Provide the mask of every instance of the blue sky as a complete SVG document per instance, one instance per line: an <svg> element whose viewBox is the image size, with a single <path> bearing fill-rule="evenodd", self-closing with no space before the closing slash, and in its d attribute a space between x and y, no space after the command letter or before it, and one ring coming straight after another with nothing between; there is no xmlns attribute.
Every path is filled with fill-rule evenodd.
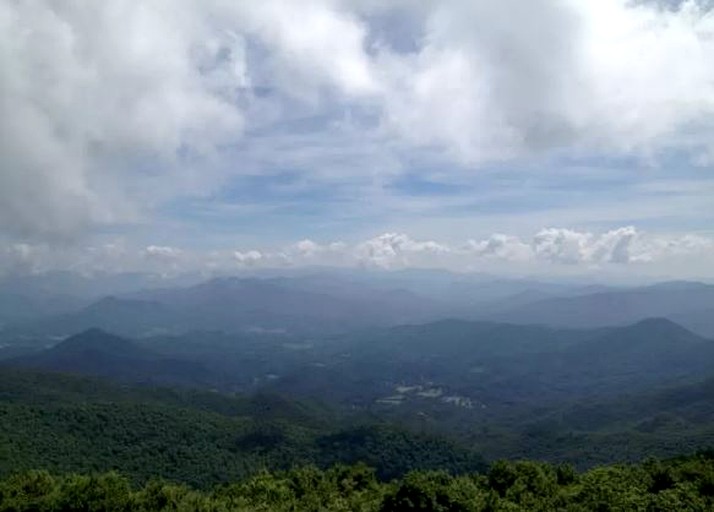
<svg viewBox="0 0 714 512"><path fill-rule="evenodd" d="M93 4L11 3L0 6L3 100L0 197L0 272L35 272L59 268L87 271L233 272L247 267L325 265L384 267L433 266L455 270L527 274L639 275L714 278L714 74L714 15L710 2L538 1L528 3L472 1L435 2L326 0L231 3L192 0L131 2L110 1Z"/></svg>

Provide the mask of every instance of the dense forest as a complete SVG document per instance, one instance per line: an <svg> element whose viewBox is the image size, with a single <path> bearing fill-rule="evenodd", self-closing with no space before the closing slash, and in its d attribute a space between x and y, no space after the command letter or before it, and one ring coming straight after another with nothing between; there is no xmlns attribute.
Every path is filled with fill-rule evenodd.
<svg viewBox="0 0 714 512"><path fill-rule="evenodd" d="M245 396L187 389L121 385L93 378L32 371L5 369L0 378L0 511L108 510L435 510L644 510L711 510L714 505L714 451L700 451L693 455L666 459L650 458L635 464L610 464L579 471L571 464L523 460L485 462L473 449L438 436L399 427L364 416L346 417L315 403L290 400L267 393Z"/></svg>
<svg viewBox="0 0 714 512"><path fill-rule="evenodd" d="M117 470L138 484L159 477L204 488L219 483L246 477L263 470L278 470L306 464L327 467L338 462L353 463L363 461L374 467L379 478L394 478L414 469L444 469L456 472L478 471L486 467L483 459L472 450L437 436L415 432L367 418L339 417L327 409L311 403L290 401L275 395L262 394L249 397L230 396L204 391L142 387L119 386L98 380L66 375L7 370L0 373L0 476L20 470L45 469L55 472L84 472Z"/></svg>
<svg viewBox="0 0 714 512"><path fill-rule="evenodd" d="M636 465L601 466L579 474L571 466L522 461L494 463L486 473L453 476L444 471L416 471L388 482L378 479L373 469L361 464L349 466L339 465L323 470L308 466L281 472L262 472L249 478L200 491L184 485L154 479L139 488L117 473L54 476L45 471L32 471L15 474L0 482L0 511L58 511L62 510L125 511L191 510L202 511L399 511L403 510L442 511L629 511L705 511L714 509L714 452L705 452L690 456L667 460L652 459Z"/></svg>

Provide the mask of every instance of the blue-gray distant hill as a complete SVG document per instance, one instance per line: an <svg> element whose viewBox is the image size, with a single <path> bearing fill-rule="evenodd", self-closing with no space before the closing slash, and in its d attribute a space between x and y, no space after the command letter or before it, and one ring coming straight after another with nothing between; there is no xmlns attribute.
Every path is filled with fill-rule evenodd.
<svg viewBox="0 0 714 512"><path fill-rule="evenodd" d="M646 318L655 317L664 317L681 324L685 327L707 337L714 337L714 285L695 282L668 282L649 286L629 289L606 291L574 296L551 298L518 305L489 316L489 318L500 321L527 324L540 324L565 327L587 328L630 324Z"/></svg>
<svg viewBox="0 0 714 512"><path fill-rule="evenodd" d="M199 330L234 332L248 331L318 333L344 332L354 329L430 320L444 315L443 306L436 301L420 297L409 291L397 289L383 290L372 290L363 286L282 279L230 278L217 278L197 285L137 292L130 295L105 297L77 311L16 324L5 329L4 336L65 336L95 327L130 337L142 337L160 334L177 334Z"/></svg>

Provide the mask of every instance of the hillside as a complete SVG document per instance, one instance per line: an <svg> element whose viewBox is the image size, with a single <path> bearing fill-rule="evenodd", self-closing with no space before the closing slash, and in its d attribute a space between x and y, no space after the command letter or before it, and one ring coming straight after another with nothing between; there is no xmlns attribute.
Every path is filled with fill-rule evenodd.
<svg viewBox="0 0 714 512"><path fill-rule="evenodd" d="M582 466L584 461L594 464L608 463L614 460L635 461L645 456L670 456L714 445L714 373L709 378L686 384L662 387L639 393L626 392L614 398L595 397L546 409L523 411L506 421L501 422L491 434L490 442L481 444L489 457L517 456L556 461L570 461ZM498 449L492 450L487 447L497 445Z"/></svg>
<svg viewBox="0 0 714 512"><path fill-rule="evenodd" d="M90 329L66 339L48 349L16 358L3 361L2 365L58 372L98 376L129 382L164 384L180 384L196 386L210 386L212 377L208 369L197 363L163 356L141 347L133 342L97 329Z"/></svg>
<svg viewBox="0 0 714 512"><path fill-rule="evenodd" d="M482 414L495 415L507 409L525 404L548 404L581 396L612 395L703 376L714 372L714 342L696 335L666 319L653 319L622 327L580 330L453 320L365 332L338 338L317 347L305 364L311 364L309 372L299 367L272 382L279 389L313 396L322 390L336 401L355 404L374 403L386 398L397 409L407 406L421 407L453 397L452 401L470 405Z"/></svg>

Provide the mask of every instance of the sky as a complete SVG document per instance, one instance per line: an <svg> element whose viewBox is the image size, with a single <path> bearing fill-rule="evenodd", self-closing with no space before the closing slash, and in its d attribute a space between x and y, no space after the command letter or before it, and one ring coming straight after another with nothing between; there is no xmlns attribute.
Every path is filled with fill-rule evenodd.
<svg viewBox="0 0 714 512"><path fill-rule="evenodd" d="M714 5L711 1L537 0L422 0L262 0L258 2L219 0L30 0L4 0L0 10L0 276L68 269L80 272L232 273L246 269L321 266L391 269L419 267L519 275L582 275L614 279L633 275L689 279L714 279Z"/></svg>

